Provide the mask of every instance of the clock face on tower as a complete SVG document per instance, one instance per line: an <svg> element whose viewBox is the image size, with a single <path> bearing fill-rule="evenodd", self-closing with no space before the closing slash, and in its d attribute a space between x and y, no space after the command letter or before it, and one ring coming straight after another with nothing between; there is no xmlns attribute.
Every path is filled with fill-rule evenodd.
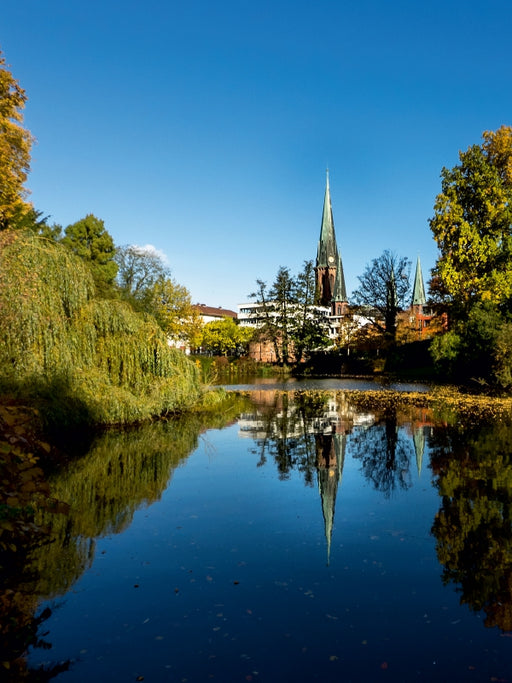
<svg viewBox="0 0 512 683"><path fill-rule="evenodd" d="M334 258L333 256L329 256L328 259L330 263L333 263L334 262Z"/></svg>

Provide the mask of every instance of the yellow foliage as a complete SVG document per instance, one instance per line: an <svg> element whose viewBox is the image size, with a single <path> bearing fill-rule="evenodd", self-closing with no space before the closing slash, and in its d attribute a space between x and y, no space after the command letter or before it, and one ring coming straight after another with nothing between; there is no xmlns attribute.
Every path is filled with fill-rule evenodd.
<svg viewBox="0 0 512 683"><path fill-rule="evenodd" d="M15 216L30 210L30 205L24 201L27 191L24 186L30 166L30 151L33 139L30 133L23 128L23 110L26 100L25 92L19 85L7 68L4 57L0 54L0 229L8 226L10 220Z"/></svg>

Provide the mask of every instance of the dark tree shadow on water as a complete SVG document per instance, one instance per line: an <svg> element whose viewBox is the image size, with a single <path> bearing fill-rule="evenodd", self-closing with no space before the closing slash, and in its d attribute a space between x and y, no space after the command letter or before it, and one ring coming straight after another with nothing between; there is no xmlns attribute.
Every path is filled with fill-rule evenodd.
<svg viewBox="0 0 512 683"><path fill-rule="evenodd" d="M376 490L382 492L387 499L397 490L405 490L411 487L410 460L414 453L413 442L399 429L396 410L390 407L378 422L369 427L355 429L350 439L351 453L353 457L361 462L361 469L366 479L371 482Z"/></svg>
<svg viewBox="0 0 512 683"><path fill-rule="evenodd" d="M512 425L503 422L492 424L461 424L444 430L435 430L431 443L431 466L442 503L431 528L436 541L436 552L442 567L442 578L445 585L454 584L460 596L460 602L476 612L484 611L486 627L497 627L512 634Z"/></svg>

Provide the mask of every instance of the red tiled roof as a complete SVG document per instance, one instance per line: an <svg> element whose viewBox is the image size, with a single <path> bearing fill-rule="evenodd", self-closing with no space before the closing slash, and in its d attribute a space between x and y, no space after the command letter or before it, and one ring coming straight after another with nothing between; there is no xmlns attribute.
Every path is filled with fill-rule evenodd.
<svg viewBox="0 0 512 683"><path fill-rule="evenodd" d="M201 315L206 316L224 318L222 317L227 317L235 319L237 318L237 312L227 309L221 307L217 307L207 306L203 304L196 304L192 307L198 311Z"/></svg>

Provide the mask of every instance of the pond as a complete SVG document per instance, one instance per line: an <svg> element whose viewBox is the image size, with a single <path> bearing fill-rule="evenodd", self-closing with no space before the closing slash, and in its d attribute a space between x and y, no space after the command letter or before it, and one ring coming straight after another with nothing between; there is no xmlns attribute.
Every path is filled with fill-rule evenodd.
<svg viewBox="0 0 512 683"><path fill-rule="evenodd" d="M390 404L363 410L346 390L278 392L262 389L245 396L233 396L229 408L205 421L193 416L99 436L86 454L51 477L52 495L71 505L68 514L51 514L44 520L55 542L34 551L31 570L40 612L48 607L42 627L46 648L31 648L27 665L30 670L62 663L58 681L429 681L507 681L512 679L512 427L503 421L478 424L458 421L457 416Z"/></svg>

